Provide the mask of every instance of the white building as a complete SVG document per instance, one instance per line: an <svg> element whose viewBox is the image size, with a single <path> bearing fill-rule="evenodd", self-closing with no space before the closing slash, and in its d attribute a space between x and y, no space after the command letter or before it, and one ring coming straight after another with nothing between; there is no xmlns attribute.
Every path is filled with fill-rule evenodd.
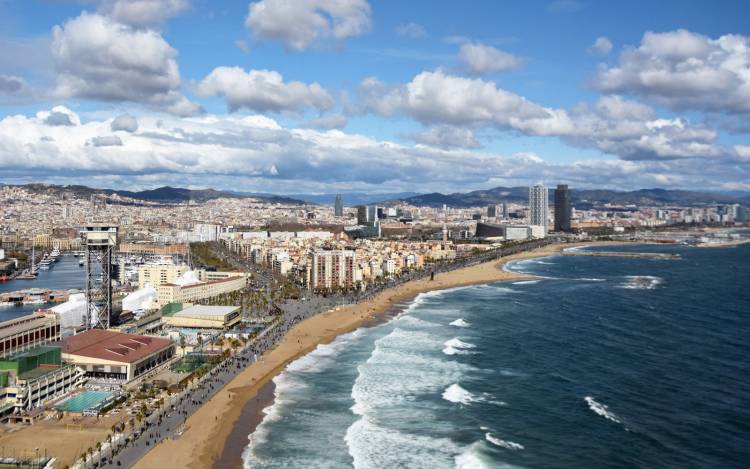
<svg viewBox="0 0 750 469"><path fill-rule="evenodd" d="M541 183L529 188L529 224L533 226L541 226L545 237L548 230L548 189Z"/></svg>

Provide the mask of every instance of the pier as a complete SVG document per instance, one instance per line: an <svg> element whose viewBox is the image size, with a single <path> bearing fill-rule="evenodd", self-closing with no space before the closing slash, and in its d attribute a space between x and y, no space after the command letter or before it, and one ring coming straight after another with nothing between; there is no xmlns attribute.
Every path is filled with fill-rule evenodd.
<svg viewBox="0 0 750 469"><path fill-rule="evenodd" d="M606 257L616 257L639 258L645 259L668 260L680 259L681 255L674 253L660 253L638 252L628 252L606 251L596 251L577 250L573 251L563 251L562 254L569 256L583 256Z"/></svg>

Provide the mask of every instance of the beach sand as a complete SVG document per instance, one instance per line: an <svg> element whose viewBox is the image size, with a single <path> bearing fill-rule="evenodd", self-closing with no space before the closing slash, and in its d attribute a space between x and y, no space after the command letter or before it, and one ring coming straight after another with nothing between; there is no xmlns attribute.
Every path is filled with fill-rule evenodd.
<svg viewBox="0 0 750 469"><path fill-rule="evenodd" d="M139 469L149 469L157 467L211 468L221 459L222 467L241 467L242 461L238 456L247 444L247 436L263 418L262 408L272 400L272 387L263 388L292 361L312 351L321 343L328 343L341 334L354 330L375 320L381 315L390 311L395 303L410 300L422 292L500 281L527 279L532 278L526 275L505 271L501 268L508 261L547 256L580 244L567 244L549 246L450 272L437 274L434 280L424 279L409 282L383 292L371 300L358 304L336 308L307 319L293 327L276 347L265 353L262 360L247 367L222 390L187 420L185 432L178 439L165 441L156 446L134 466ZM231 438L233 448L224 455L225 446ZM248 427L237 429L236 424L240 422Z"/></svg>

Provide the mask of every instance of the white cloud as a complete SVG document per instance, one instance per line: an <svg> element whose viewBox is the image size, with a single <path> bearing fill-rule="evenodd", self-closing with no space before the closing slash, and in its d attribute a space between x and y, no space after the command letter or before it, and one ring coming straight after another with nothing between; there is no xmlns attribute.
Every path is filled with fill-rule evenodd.
<svg viewBox="0 0 750 469"><path fill-rule="evenodd" d="M284 82L282 75L275 71L263 70L251 70L247 72L239 67L217 67L199 83L197 90L202 96L221 96L225 97L229 109L235 111L243 107L251 110L276 112L289 111L300 111L311 107L321 111L329 109L333 104L333 99L327 91L317 83L307 84L298 81Z"/></svg>
<svg viewBox="0 0 750 469"><path fill-rule="evenodd" d="M365 79L360 86L360 93L366 109L385 116L392 116L398 114L406 114L425 124L441 123L457 125L478 124L488 124L509 127L511 118L521 118L526 119L534 117L545 118L549 113L541 107L513 93L498 88L493 82L447 75L441 69L433 72L423 72L415 76L409 84L391 88L374 78Z"/></svg>
<svg viewBox="0 0 750 469"><path fill-rule="evenodd" d="M594 54L603 57L607 56L613 48L613 44L608 38L604 36L599 36L589 48L588 51L590 54Z"/></svg>
<svg viewBox="0 0 750 469"><path fill-rule="evenodd" d="M362 190L453 190L479 186L525 184L541 179L565 181L580 187L614 187L625 188L663 186L684 187L716 187L721 184L746 182L750 173L750 162L734 161L729 164L705 164L704 160L686 159L652 161L586 160L554 164L531 152L507 155L458 149L443 149L422 145L408 146L335 130L287 129L265 116L208 115L188 118L140 115L138 133L118 134L119 141L109 137L112 117L103 117L82 123L76 114L66 108L58 107L31 117L16 115L0 119L0 168L7 182L10 176L50 181L71 182L82 177L108 185L135 187L170 184L193 185L293 192L353 187ZM44 122L54 112L66 114L74 126L49 126Z"/></svg>
<svg viewBox="0 0 750 469"><path fill-rule="evenodd" d="M111 131L123 131L132 133L138 130L138 123L136 118L128 114L122 114L113 119L110 125Z"/></svg>
<svg viewBox="0 0 750 469"><path fill-rule="evenodd" d="M302 51L318 39L332 38L341 41L366 33L371 28L370 4L365 0L261 0L250 4L245 24L256 38L282 41L289 50Z"/></svg>
<svg viewBox="0 0 750 469"><path fill-rule="evenodd" d="M123 144L122 140L117 136L100 136L94 137L90 140L90 144L97 147L114 146L122 146Z"/></svg>
<svg viewBox="0 0 750 469"><path fill-rule="evenodd" d="M100 11L120 23L141 27L155 26L160 24L172 17L176 16L185 11L189 8L190 4L189 0L103 0L100 5Z"/></svg>
<svg viewBox="0 0 750 469"><path fill-rule="evenodd" d="M522 97L499 88L492 82L479 79L469 79L447 75L439 70L435 72L422 72L406 85L390 87L374 78L365 79L360 86L360 96L365 110L385 116L407 115L424 124L443 124L473 128L480 127L517 131L527 135L557 137L577 146L596 149L626 159L658 159L716 157L728 154L727 150L718 144L716 130L693 124L683 118L659 119L650 107L615 96L603 96L592 109L585 105L569 110L543 107Z"/></svg>
<svg viewBox="0 0 750 469"><path fill-rule="evenodd" d="M513 70L520 68L521 64L521 60L512 54L481 43L464 43L460 48L458 55L459 61L466 67L468 71L474 74L481 75L500 71Z"/></svg>
<svg viewBox="0 0 750 469"><path fill-rule="evenodd" d="M662 33L648 32L644 34L640 46L627 48L622 52L617 66L602 69L597 76L598 87L605 92L626 93L645 97L676 110L693 110L738 113L750 112L750 44L750 37L738 35L724 35L715 40L683 29Z"/></svg>
<svg viewBox="0 0 750 469"><path fill-rule="evenodd" d="M412 22L401 24L396 28L396 34L402 37L406 37L415 39L419 39L426 38L428 35L424 27L419 24Z"/></svg>
<svg viewBox="0 0 750 469"><path fill-rule="evenodd" d="M58 78L55 96L62 98L80 97L108 101L127 101L143 103L177 115L193 115L202 111L199 106L187 100L180 92L180 76L176 58L177 53L156 31L135 29L129 26L115 22L104 16L85 13L53 29L52 50L58 72Z"/></svg>
<svg viewBox="0 0 750 469"><path fill-rule="evenodd" d="M407 136L415 141L427 145L440 148L478 148L482 146L476 139L473 131L465 128L441 125L428 128L422 132Z"/></svg>

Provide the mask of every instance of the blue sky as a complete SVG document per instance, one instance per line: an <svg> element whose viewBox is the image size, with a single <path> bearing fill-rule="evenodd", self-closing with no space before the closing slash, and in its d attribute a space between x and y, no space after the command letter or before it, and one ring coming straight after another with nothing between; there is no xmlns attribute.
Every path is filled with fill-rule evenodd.
<svg viewBox="0 0 750 469"><path fill-rule="evenodd" d="M471 190L501 185L568 182L572 187L671 187L750 191L750 23L748 2L601 2L570 0L509 2L273 0L256 1L156 0L0 1L0 181L10 183L41 181L143 189L164 184L284 193L298 192ZM136 124L119 126L121 115Z"/></svg>

